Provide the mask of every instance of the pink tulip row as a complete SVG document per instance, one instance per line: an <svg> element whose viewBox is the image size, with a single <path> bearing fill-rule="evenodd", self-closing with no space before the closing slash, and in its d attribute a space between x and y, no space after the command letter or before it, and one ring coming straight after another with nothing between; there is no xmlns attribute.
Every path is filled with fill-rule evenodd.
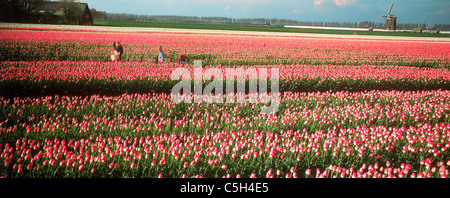
<svg viewBox="0 0 450 198"><path fill-rule="evenodd" d="M67 167L82 171L85 167L89 167L88 171L105 169L110 170L114 168L133 169L138 164L145 166L159 166L163 168L166 163L173 163L177 161L182 164L181 177L186 177L186 172L202 165L196 166L196 164L206 160L200 158L207 158L209 166L219 165L220 169L227 170L227 165L232 166L236 161L255 160L269 158L267 152L282 152L269 157L279 159L296 157L290 161L300 162L306 155L301 152L291 154L287 151L272 150L266 146L260 146L259 150L251 138L241 136L241 132L231 133L225 132L194 136L182 134L178 137L174 134L170 135L150 136L131 139L118 137L102 137L101 135L96 138L82 139L78 141L53 140L46 140L42 143L29 139L18 139L13 148L7 143L3 148L0 158L5 160L3 166L8 167L11 162L13 170L20 174L24 168L37 171L47 168ZM269 169L265 175L257 175L258 169L249 175L243 175L243 177L284 177L288 178L307 177L326 178L331 177L347 178L387 178L402 177L421 178L438 177L447 178L450 161L438 161L434 162L432 158L427 158L420 161L420 166L417 170L409 164L402 163L392 166L386 157L380 157L386 163L385 167L376 163L369 165L364 164L360 167L343 167L330 165L323 170L317 168L315 174L308 168L304 173L298 171L295 164L286 171L286 167L279 167L276 172ZM278 143L283 143L280 138L275 135L275 139L262 139L258 141L267 141L267 145ZM240 151L238 145L244 144L241 149L245 149L247 141L250 149L241 155L235 153ZM233 145L232 141L236 141L235 148L225 148ZM238 141L240 137L247 139L243 141ZM195 174L190 177L198 177L202 175ZM223 177L230 177L230 172ZM268 133L269 137L275 134Z"/></svg>
<svg viewBox="0 0 450 198"><path fill-rule="evenodd" d="M193 66L184 66L174 63L169 63L162 65L145 62L129 62L117 63L85 61L60 61L14 62L7 61L0 63L0 80L17 80L32 79L36 81L40 81L44 79L51 80L63 80L76 81L81 79L130 80L141 79L145 78L154 80L158 79L165 80L169 79L174 69L184 67L190 71L190 76L194 75ZM387 66L363 65L359 66L355 65L257 65L253 66L242 66L243 69L255 68L257 72L259 68L279 68L279 74L281 79L301 79L320 78L324 79L329 78L335 79L337 78L366 80L371 79L443 79L447 80L450 79L450 71L445 69L422 69L415 67L397 66L393 65ZM204 70L208 68L220 68L224 76L230 67L218 65L214 66L205 66Z"/></svg>
<svg viewBox="0 0 450 198"><path fill-rule="evenodd" d="M166 53L178 55L185 52L189 54L213 54L220 60L235 61L256 61L267 62L274 59L279 61L288 60L318 62L356 62L365 64L378 63L387 63L394 64L398 63L431 62L435 63L439 66L449 66L449 57L450 42L443 41L439 42L394 40L360 39L312 38L289 36L255 36L212 34L159 33L100 32L66 31L42 31L2 29L0 33L0 39L10 45L19 42L23 49L28 49L32 51L40 51L36 44L43 45L50 43L56 43L61 44L58 49L68 51L75 56L97 57L99 53L108 55L111 50L113 41L119 40L125 47L125 54L132 56L137 55L147 57L157 54L157 46L161 45ZM90 45L89 49L84 45Z"/></svg>
<svg viewBox="0 0 450 198"><path fill-rule="evenodd" d="M312 170L308 168L305 172L305 175L315 178L448 178L449 173L448 166L450 166L450 161L447 161L444 165L444 162L437 162L435 166L431 166L433 160L430 157L425 160L421 160L421 165L420 170L424 170L417 172L411 172L412 166L409 164L402 163L397 167L392 167L390 161L386 161L385 166L381 165L377 163L368 165L364 164L358 168L349 168L349 169L333 165L330 165L329 167L322 171L318 168L316 169L314 174ZM293 171L293 175L288 173L284 176L287 178L293 177L294 178L298 177L296 173ZM275 176L272 173L271 176ZM291 170L295 170L294 168Z"/></svg>
<svg viewBox="0 0 450 198"><path fill-rule="evenodd" d="M22 133L27 134L27 138L18 138L11 141L3 141L0 146L2 167L12 167L15 174L31 174L35 172L54 172L59 167L70 172L84 171L92 174L97 171L104 173L119 170L132 174L132 170L141 171L150 169L157 175L168 177L232 177L236 176L243 177L307 177L315 175L319 177L448 177L448 149L450 145L450 99L450 91L401 92L395 91L372 91L355 93L340 92L332 93L284 93L280 107L282 111L279 115L257 114L259 104L246 103L229 106L220 104L189 104L184 107L171 101L169 95L161 94L142 95L138 94L113 97L51 97L1 100L2 108L8 110L5 120L0 123L0 137L4 138ZM244 167L252 172L247 175L241 172ZM170 169L178 171L169 174ZM269 164L286 164L276 166Z"/></svg>

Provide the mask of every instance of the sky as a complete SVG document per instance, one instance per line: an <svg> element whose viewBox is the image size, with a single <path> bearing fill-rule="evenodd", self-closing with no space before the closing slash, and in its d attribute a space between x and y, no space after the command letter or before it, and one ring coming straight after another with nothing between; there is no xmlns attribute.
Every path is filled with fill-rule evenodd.
<svg viewBox="0 0 450 198"><path fill-rule="evenodd" d="M236 18L266 18L289 19L303 21L342 22L358 22L362 21L381 22L385 23L385 18L381 18L381 14L386 16L392 3L394 4L391 14L397 16L397 23L450 24L450 0L124 0L80 0L80 2L87 2L90 8L94 8L99 11L105 11L109 13L125 13L143 15L169 15L209 17L214 16Z"/></svg>

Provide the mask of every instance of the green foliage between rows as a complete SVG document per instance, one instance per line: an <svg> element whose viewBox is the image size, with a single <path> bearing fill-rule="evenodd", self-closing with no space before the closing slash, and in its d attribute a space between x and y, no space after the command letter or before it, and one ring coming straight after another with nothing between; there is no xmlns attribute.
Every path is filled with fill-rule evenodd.
<svg viewBox="0 0 450 198"><path fill-rule="evenodd" d="M158 80L142 79L140 78L135 80L121 80L81 79L77 82L71 82L63 80L51 80L45 79L39 82L32 80L16 80L0 81L0 97L10 98L17 97L39 97L53 95L84 96L95 95L100 95L113 96L125 94L140 93L163 93L170 94L173 88L180 80ZM290 80L279 79L279 91L284 92L288 91L295 92L340 91L349 91L354 92L370 90L403 90L407 91L428 90L450 90L450 81L445 79L392 79L371 79L365 80L345 78L335 79L308 78L299 79ZM271 93L271 81L267 80L267 90ZM247 80L245 84L247 94L249 90L249 81ZM202 86L203 88L212 82L207 80ZM222 86L224 94L226 89L226 80ZM237 90L237 79L234 82L234 90ZM193 91L194 84L192 80L191 85L191 91Z"/></svg>

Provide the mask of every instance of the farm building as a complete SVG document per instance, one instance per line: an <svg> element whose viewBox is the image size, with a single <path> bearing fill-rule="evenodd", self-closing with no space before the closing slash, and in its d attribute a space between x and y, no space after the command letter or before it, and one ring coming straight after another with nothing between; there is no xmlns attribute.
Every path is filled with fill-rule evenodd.
<svg viewBox="0 0 450 198"><path fill-rule="evenodd" d="M27 14L15 11L13 11L12 7L5 1L0 1L0 21L7 22L21 22L44 23L59 23L59 20L63 14L63 12L58 6L58 1L45 1L39 6L35 9L31 10L31 12ZM77 3L81 8L83 10L81 20L79 21L79 25L93 25L93 17L90 11L89 7L87 3Z"/></svg>
<svg viewBox="0 0 450 198"><path fill-rule="evenodd" d="M41 20L48 21L49 21L49 18L57 18L51 16L60 16L63 14L62 10L58 8L58 2L45 1L42 5L32 12L39 14L38 15L40 16ZM81 7L83 11L81 19L79 23L79 25L93 25L93 17L90 11L89 7L87 3L76 3ZM56 21L52 22L55 23Z"/></svg>
<svg viewBox="0 0 450 198"><path fill-rule="evenodd" d="M0 21L5 22L11 22L12 20L11 12L6 2L4 1L0 1Z"/></svg>

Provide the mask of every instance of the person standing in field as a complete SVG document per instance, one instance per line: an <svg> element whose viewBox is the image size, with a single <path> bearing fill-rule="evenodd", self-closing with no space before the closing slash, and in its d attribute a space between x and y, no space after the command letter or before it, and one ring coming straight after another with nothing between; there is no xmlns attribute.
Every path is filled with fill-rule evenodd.
<svg viewBox="0 0 450 198"><path fill-rule="evenodd" d="M113 47L114 49L111 55L111 57L112 61L116 62L121 60L121 57L123 53L123 48L119 41L115 41L113 44Z"/></svg>
<svg viewBox="0 0 450 198"><path fill-rule="evenodd" d="M184 54L180 55L178 61L179 64L187 65L187 57L185 52Z"/></svg>
<svg viewBox="0 0 450 198"><path fill-rule="evenodd" d="M158 53L159 51L158 58L158 63L161 64L164 62L164 53L162 49L162 46L158 46Z"/></svg>

